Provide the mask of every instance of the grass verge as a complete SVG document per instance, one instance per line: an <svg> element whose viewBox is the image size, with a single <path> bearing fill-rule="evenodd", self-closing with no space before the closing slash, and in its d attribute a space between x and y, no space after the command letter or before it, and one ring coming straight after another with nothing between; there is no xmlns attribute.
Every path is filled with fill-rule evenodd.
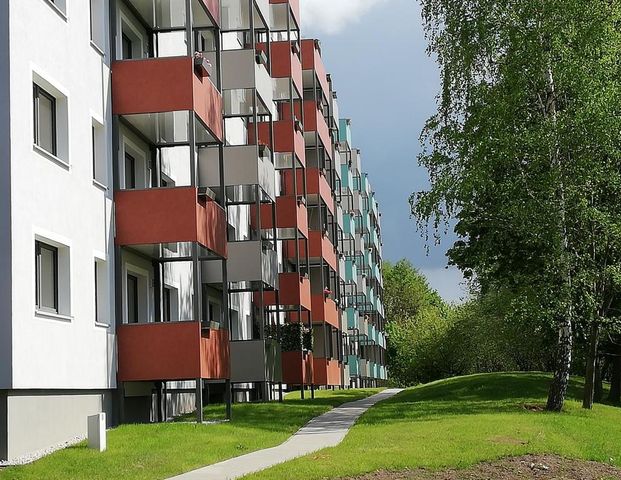
<svg viewBox="0 0 621 480"><path fill-rule="evenodd" d="M465 468L484 461L525 454L554 454L569 458L595 461L621 467L621 408L598 404L591 412L583 410L579 401L582 391L580 381L573 379L569 393L570 398L563 413L554 415L543 411L550 376L540 373L505 373L461 377L409 389L369 410L339 445L244 478L255 480L290 479L293 471L297 480L330 479L355 476L379 470L398 471L421 468L436 470L447 468Z"/></svg>
<svg viewBox="0 0 621 480"><path fill-rule="evenodd" d="M325 412L343 403L363 398L379 390L318 391L316 399L299 400L299 391L288 395L283 403L234 404L233 409L233 421L229 423L202 425L187 423L173 423L142 425L123 425L108 432L108 450L102 454L87 449L84 443L57 452L30 465L0 469L0 480L31 480L35 479L56 480L76 479L100 480L119 479L144 480L163 479L207 465L256 450L280 444L312 418ZM223 407L219 405L205 408L206 419L222 416Z"/></svg>

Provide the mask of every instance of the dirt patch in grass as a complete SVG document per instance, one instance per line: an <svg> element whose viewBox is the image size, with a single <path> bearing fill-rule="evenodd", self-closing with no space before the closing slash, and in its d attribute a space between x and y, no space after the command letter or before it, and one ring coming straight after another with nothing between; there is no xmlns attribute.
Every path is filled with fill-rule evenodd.
<svg viewBox="0 0 621 480"><path fill-rule="evenodd" d="M433 472L422 470L415 470L400 472L390 472L382 471L349 480L616 480L621 479L621 469L600 463L571 460L549 455L528 455L526 456L509 458L494 462L486 462L464 470L457 470L451 469L438 472Z"/></svg>

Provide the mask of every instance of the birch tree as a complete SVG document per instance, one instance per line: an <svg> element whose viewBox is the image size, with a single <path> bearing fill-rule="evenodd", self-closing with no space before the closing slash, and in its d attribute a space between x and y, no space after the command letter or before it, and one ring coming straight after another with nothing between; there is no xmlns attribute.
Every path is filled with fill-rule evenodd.
<svg viewBox="0 0 621 480"><path fill-rule="evenodd" d="M421 137L425 149L418 160L429 170L431 185L429 190L411 195L412 211L422 226L440 229L448 218L455 218L458 240L448 253L450 262L462 269L467 276L475 276L482 290L513 289L520 292L534 319L550 321L558 331L555 371L546 407L553 412L562 410L571 370L573 341L578 323L590 335L590 364L596 360L599 326L611 313L609 307L620 291L621 224L621 2L609 0L421 0L429 54L436 57L442 74L437 113L429 119ZM585 407L591 407L593 382L586 380ZM593 376L595 369L587 365L588 374Z"/></svg>

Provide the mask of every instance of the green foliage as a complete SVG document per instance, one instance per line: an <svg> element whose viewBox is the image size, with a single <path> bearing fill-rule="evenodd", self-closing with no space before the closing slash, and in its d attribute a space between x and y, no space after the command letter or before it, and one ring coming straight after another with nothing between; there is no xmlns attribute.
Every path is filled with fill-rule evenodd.
<svg viewBox="0 0 621 480"><path fill-rule="evenodd" d="M549 323L542 321L522 301L522 296L507 291L482 295L463 305L451 306L444 303L437 293L430 288L425 278L407 260L401 260L394 265L387 263L384 268L386 313L388 321L387 330L389 335L388 350L389 371L393 382L400 385L414 385L457 375L487 372L529 370L549 370L553 366L551 351L547 346L554 342L555 334Z"/></svg>
<svg viewBox="0 0 621 480"><path fill-rule="evenodd" d="M576 324L599 322L610 315L611 300L620 295L619 267L621 263L621 75L621 2L566 0L421 0L430 53L436 55L441 69L442 88L437 113L428 122L421 138L426 148L419 160L430 171L431 190L411 196L412 209L421 226L438 226L449 217L457 218L455 230L459 238L448 253L451 262L478 281L483 294L507 290L520 297L521 306L537 315L531 317L559 326L557 380L564 383L569 368L572 333Z"/></svg>
<svg viewBox="0 0 621 480"><path fill-rule="evenodd" d="M496 373L456 378L412 388L373 407L360 419L340 445L272 468L247 478L254 480L283 480L291 478L292 471L299 480L350 478L379 470L397 471L408 470L414 475L421 469L434 470L450 468L462 469L480 462L495 460L501 457L529 454L554 454L569 458L594 461L621 466L621 429L615 427L621 423L621 409L605 405L596 405L593 411L583 411L575 400L581 396L582 382L575 378L571 383L563 415L530 410L526 406L543 406L551 376L540 373Z"/></svg>
<svg viewBox="0 0 621 480"><path fill-rule="evenodd" d="M313 338L312 334L302 323L286 323L282 325L266 325L265 330L266 337L274 338L279 341L283 352L313 351Z"/></svg>

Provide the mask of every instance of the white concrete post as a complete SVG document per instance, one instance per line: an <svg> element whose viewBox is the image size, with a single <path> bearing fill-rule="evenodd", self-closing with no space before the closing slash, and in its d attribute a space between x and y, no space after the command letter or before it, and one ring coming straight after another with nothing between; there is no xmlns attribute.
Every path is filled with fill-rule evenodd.
<svg viewBox="0 0 621 480"><path fill-rule="evenodd" d="M88 417L88 448L97 450L101 452L105 451L107 447L106 426L106 413L100 413Z"/></svg>

